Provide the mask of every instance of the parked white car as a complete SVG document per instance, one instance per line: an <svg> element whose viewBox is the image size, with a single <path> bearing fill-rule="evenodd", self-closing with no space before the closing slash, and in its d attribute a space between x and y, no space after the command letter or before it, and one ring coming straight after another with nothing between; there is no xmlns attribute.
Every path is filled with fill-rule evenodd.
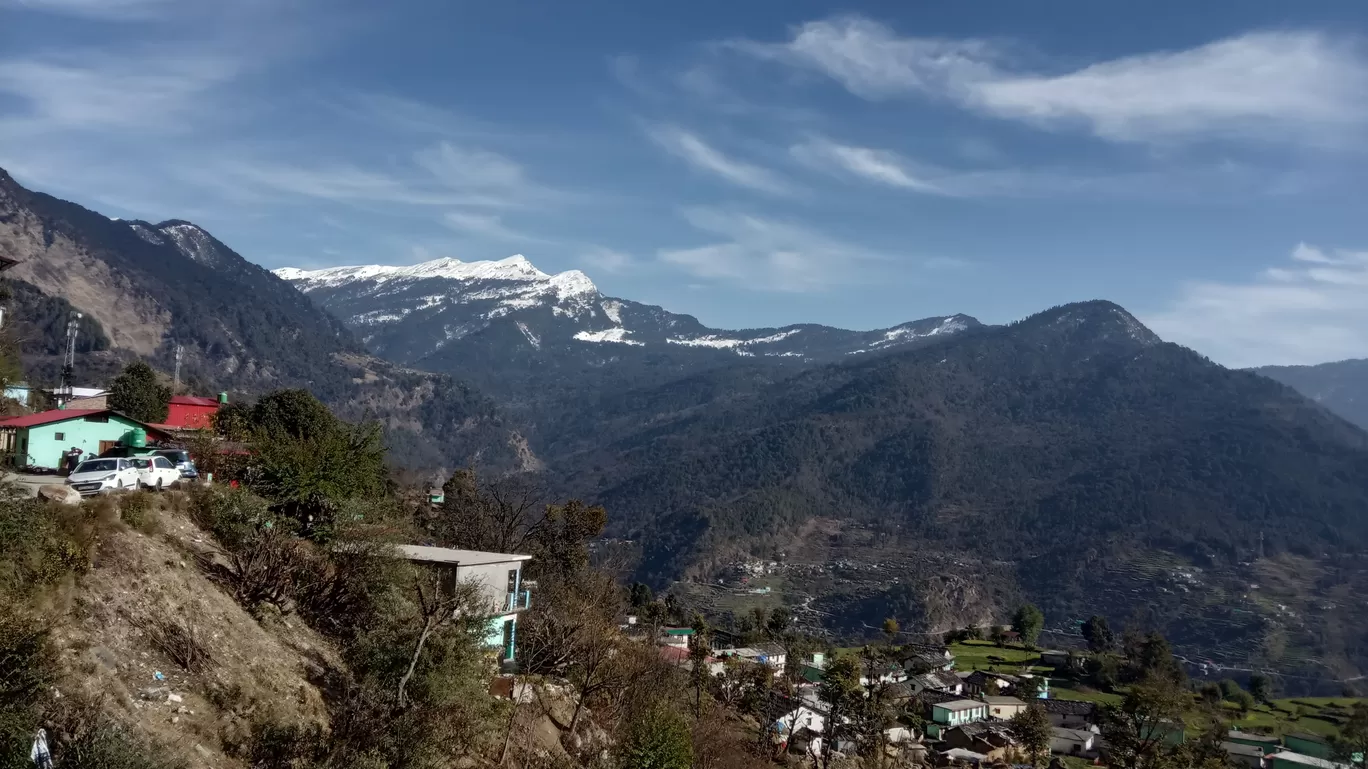
<svg viewBox="0 0 1368 769"><path fill-rule="evenodd" d="M67 478L66 483L84 496L128 488L135 488L140 481L139 471L127 458L99 458L82 461Z"/></svg>
<svg viewBox="0 0 1368 769"><path fill-rule="evenodd" d="M126 460L138 470L138 486L159 490L172 486L181 479L181 472L167 457L160 455L133 457Z"/></svg>

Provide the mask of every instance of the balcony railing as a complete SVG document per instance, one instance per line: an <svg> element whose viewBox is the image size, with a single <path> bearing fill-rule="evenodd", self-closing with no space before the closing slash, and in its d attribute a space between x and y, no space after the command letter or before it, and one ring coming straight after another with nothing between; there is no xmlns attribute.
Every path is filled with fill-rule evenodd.
<svg viewBox="0 0 1368 769"><path fill-rule="evenodd" d="M515 612L524 610L530 608L530 591L524 590L522 591L510 592L506 594L505 605L504 612Z"/></svg>

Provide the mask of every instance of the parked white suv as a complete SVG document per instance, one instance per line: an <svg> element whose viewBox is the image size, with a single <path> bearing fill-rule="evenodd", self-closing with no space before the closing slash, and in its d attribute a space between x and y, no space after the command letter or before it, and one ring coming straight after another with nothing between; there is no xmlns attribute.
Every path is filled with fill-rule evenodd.
<svg viewBox="0 0 1368 769"><path fill-rule="evenodd" d="M155 489L159 491L176 483L181 479L181 472L167 457L159 455L133 457L126 460L138 470L138 484L143 487Z"/></svg>
<svg viewBox="0 0 1368 769"><path fill-rule="evenodd" d="M92 495L110 491L136 487L140 481L138 469L125 458L99 458L82 461L67 478L66 483L84 496Z"/></svg>

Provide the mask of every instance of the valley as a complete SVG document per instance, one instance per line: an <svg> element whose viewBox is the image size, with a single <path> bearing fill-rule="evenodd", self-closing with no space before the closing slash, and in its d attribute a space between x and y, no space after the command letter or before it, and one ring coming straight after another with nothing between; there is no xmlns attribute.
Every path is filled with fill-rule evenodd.
<svg viewBox="0 0 1368 769"><path fill-rule="evenodd" d="M612 510L607 537L629 542L635 576L657 587L670 586L722 617L755 601L791 607L805 627L837 640L870 637L886 615L927 636L970 624L993 623L1024 600L1043 607L1051 630L1067 640L1083 619L1101 610L1116 624L1162 629L1183 656L1222 668L1274 670L1321 693L1368 670L1367 625L1352 596L1368 583L1361 556L1368 544L1368 435L1290 389L1255 373L1228 370L1162 340L1115 303L1092 301L1055 307L1006 326L987 326L967 315L931 317L869 332L808 325L740 330L709 328L690 316L602 294L584 272L544 273L523 256L480 262L440 259L413 265L263 270L190 222L120 222L26 189L3 177L0 246L19 263L10 272L25 364L38 383L54 382L65 315L84 312L78 375L95 385L138 357L167 371L177 344L185 350L183 376L193 389L233 391L235 400L282 387L307 387L347 419L373 419L383 427L392 465L430 483L468 465L489 478L528 477L548 494L586 499ZM733 593L738 565L773 561L764 594Z"/></svg>

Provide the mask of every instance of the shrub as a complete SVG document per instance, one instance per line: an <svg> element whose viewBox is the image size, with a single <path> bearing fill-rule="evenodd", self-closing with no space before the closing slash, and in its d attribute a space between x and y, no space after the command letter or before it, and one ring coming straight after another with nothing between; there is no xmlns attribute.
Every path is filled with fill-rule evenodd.
<svg viewBox="0 0 1368 769"><path fill-rule="evenodd" d="M114 515L102 515L88 507L74 508L50 505L39 500L24 497L11 489L0 487L0 593L27 594L38 588L52 583L73 572L83 572L88 566L99 529L113 521Z"/></svg>
<svg viewBox="0 0 1368 769"><path fill-rule="evenodd" d="M162 750L146 741L106 715L102 703L80 699L73 696L56 701L60 703L49 712L48 718L55 726L50 730L49 739L55 766L89 769L179 769L185 765L167 757Z"/></svg>
<svg viewBox="0 0 1368 769"><path fill-rule="evenodd" d="M137 491L122 496L118 502L120 517L125 524L145 534L152 535L157 533L159 529L159 523L154 510L154 500L152 494L146 491Z"/></svg>
<svg viewBox="0 0 1368 769"><path fill-rule="evenodd" d="M629 722L625 738L621 746L621 757L624 765L633 769L690 769L693 757L692 738L688 725L680 715L662 706L657 706L637 716Z"/></svg>
<svg viewBox="0 0 1368 769"><path fill-rule="evenodd" d="M47 631L38 620L22 610L15 604L0 597L0 769L7 769L30 766L27 760L30 738L40 722L40 707L56 676L56 659L48 640Z"/></svg>

